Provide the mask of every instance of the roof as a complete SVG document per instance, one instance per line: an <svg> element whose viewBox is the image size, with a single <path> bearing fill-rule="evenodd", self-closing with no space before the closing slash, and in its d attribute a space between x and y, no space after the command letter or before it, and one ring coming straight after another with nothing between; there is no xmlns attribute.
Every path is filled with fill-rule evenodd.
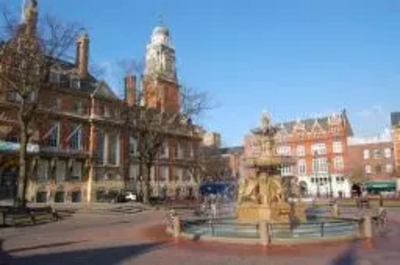
<svg viewBox="0 0 400 265"><path fill-rule="evenodd" d="M79 89L70 87L70 81L69 76L74 75L76 71L77 73L77 68L75 64L65 60L57 58L50 58L53 62L52 68L58 68L64 72L66 74L61 76L60 84L65 86L71 89ZM79 91L87 92L88 93L92 93L96 90L98 81L93 75L89 74L89 75L86 79L82 80L80 80L81 84L80 83Z"/></svg>
<svg viewBox="0 0 400 265"><path fill-rule="evenodd" d="M204 146L203 149L205 155L210 156L221 156L223 155L237 153L242 154L244 151L244 147L242 146L229 147L221 148L216 148Z"/></svg>
<svg viewBox="0 0 400 265"><path fill-rule="evenodd" d="M229 147L221 148L219 149L221 153L222 154L226 154L237 153L241 154L242 152L243 154L244 148L243 146L235 146L233 147Z"/></svg>
<svg viewBox="0 0 400 265"><path fill-rule="evenodd" d="M304 126L305 131L311 131L314 125L317 123L323 128L321 129L328 130L330 121L336 117L340 117L342 121L347 128L348 128L348 132L349 136L353 136L353 132L350 124L345 110L343 110L339 113L335 113L330 116L312 118L295 120L276 124L276 126L280 129L284 129L287 133L291 134L294 130L295 126L298 125Z"/></svg>
<svg viewBox="0 0 400 265"><path fill-rule="evenodd" d="M115 100L119 100L119 99L113 91L105 81L101 81L97 83L96 88L93 92L93 95L101 97Z"/></svg>
<svg viewBox="0 0 400 265"><path fill-rule="evenodd" d="M399 126L400 126L400 112L392 112L391 115L391 125L392 127Z"/></svg>

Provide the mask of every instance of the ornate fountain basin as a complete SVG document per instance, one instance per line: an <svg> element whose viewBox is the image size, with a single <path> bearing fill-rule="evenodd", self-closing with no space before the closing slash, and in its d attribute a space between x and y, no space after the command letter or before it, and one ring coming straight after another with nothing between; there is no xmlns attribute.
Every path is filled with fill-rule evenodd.
<svg viewBox="0 0 400 265"><path fill-rule="evenodd" d="M345 239L350 240L355 239L360 237L360 222L355 219L346 219L322 217L317 217L296 224L284 223L268 223L268 234L271 244L296 244L316 242L325 242L343 240ZM214 241L232 243L260 244L261 240L261 236L260 225L256 223L246 223L240 222L235 218L218 218L214 219L187 219L181 220L181 235L186 238L196 240Z"/></svg>

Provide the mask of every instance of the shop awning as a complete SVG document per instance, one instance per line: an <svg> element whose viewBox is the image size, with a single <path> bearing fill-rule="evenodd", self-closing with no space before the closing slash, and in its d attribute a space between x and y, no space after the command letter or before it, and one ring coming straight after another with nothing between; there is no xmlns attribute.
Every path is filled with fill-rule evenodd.
<svg viewBox="0 0 400 265"><path fill-rule="evenodd" d="M366 189L374 190L379 189L396 189L396 182L392 181L388 182L367 182L365 185Z"/></svg>

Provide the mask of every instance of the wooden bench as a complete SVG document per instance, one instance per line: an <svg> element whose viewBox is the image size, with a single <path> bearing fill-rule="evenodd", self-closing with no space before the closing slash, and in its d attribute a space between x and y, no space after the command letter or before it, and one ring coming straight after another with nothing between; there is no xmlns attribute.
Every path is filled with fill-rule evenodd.
<svg viewBox="0 0 400 265"><path fill-rule="evenodd" d="M10 226L31 225L58 220L60 215L50 207L40 208L32 208L22 209L11 207L3 211L3 218L4 216L3 226Z"/></svg>

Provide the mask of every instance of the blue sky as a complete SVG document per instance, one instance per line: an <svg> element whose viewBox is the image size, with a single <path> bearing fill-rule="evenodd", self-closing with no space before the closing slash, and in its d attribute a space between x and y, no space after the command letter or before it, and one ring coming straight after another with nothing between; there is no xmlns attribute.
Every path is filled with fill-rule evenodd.
<svg viewBox="0 0 400 265"><path fill-rule="evenodd" d="M218 106L202 118L202 123L210 130L221 132L226 145L241 144L244 135L258 123L261 112L265 109L271 112L274 122L327 114L346 108L355 133L360 136L376 135L389 125L389 113L400 109L400 1L395 0L248 0L114 0L38 0L42 13L50 12L66 20L80 22L88 28L91 39L92 62L109 67L119 60L129 58L142 59L152 30L157 25L159 14L163 14L165 24L170 28L177 54L179 77L186 84L209 93ZM12 4L16 8L22 0L0 0L0 3ZM112 79L112 69L108 76Z"/></svg>

